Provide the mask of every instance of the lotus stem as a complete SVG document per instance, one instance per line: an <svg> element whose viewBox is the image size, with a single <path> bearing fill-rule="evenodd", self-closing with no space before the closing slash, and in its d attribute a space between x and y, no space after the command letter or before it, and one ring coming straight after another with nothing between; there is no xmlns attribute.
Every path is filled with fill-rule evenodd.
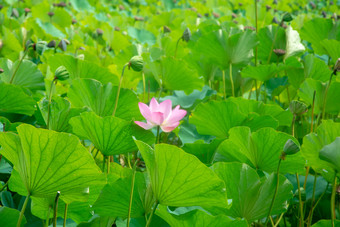
<svg viewBox="0 0 340 227"><path fill-rule="evenodd" d="M133 198L134 188L135 181L136 169L138 161L139 160L136 160L133 167L133 172L131 186L130 196L129 205L128 214L127 223L127 227L129 227L130 220L131 216L131 210Z"/></svg>
<svg viewBox="0 0 340 227"><path fill-rule="evenodd" d="M107 161L107 174L111 173L110 172L110 157L112 156L108 156L106 157Z"/></svg>
<svg viewBox="0 0 340 227"><path fill-rule="evenodd" d="M143 102L145 102L146 90L145 75L143 71L142 75L143 85Z"/></svg>
<svg viewBox="0 0 340 227"><path fill-rule="evenodd" d="M30 196L29 192L28 195L27 195L21 210L19 218L16 226L19 227L21 227L21 223L24 215L25 210L29 200Z"/></svg>
<svg viewBox="0 0 340 227"><path fill-rule="evenodd" d="M337 172L335 172L335 174L332 188L331 201L331 211L332 227L336 226L335 225L336 214L335 211L335 199L337 184Z"/></svg>
<svg viewBox="0 0 340 227"><path fill-rule="evenodd" d="M179 45L179 41L183 38L181 37L177 40L176 45L175 51L174 58L176 58L178 46Z"/></svg>
<svg viewBox="0 0 340 227"><path fill-rule="evenodd" d="M160 126L157 126L157 131L156 144L159 144L160 134Z"/></svg>
<svg viewBox="0 0 340 227"><path fill-rule="evenodd" d="M13 73L9 82L9 84L13 84L12 83L19 68L21 64L28 52L30 45L24 52L24 54L20 60L18 64L18 65Z"/></svg>
<svg viewBox="0 0 340 227"><path fill-rule="evenodd" d="M232 73L232 65L230 62L229 67L229 74L231 85L232 92L232 96L235 97L234 85Z"/></svg>
<svg viewBox="0 0 340 227"><path fill-rule="evenodd" d="M223 98L225 101L226 97L226 91L225 76L225 72L226 71L222 70L222 74L223 84Z"/></svg>
<svg viewBox="0 0 340 227"><path fill-rule="evenodd" d="M119 97L122 83L123 79L124 73L126 66L128 66L128 63L126 63L123 67L122 72L119 83L116 97L114 109L112 115L113 116L115 116L116 110L117 110L118 102Z"/></svg>
<svg viewBox="0 0 340 227"><path fill-rule="evenodd" d="M58 191L55 198L54 210L53 221L53 227L56 227L57 225L57 219L58 203L60 195L60 191Z"/></svg>
<svg viewBox="0 0 340 227"><path fill-rule="evenodd" d="M149 227L151 223L152 218L156 210L159 203L158 202L157 200L153 210L152 211L149 217L145 227Z"/></svg>
<svg viewBox="0 0 340 227"><path fill-rule="evenodd" d="M311 214L313 209L315 197L315 192L317 180L317 175L314 176L313 191L312 195L311 208L309 214L307 218L307 227L310 226L310 222L312 221L311 218Z"/></svg>
<svg viewBox="0 0 340 227"><path fill-rule="evenodd" d="M63 227L66 227L67 214L68 210L68 204L65 204L64 217L63 223Z"/></svg>
<svg viewBox="0 0 340 227"><path fill-rule="evenodd" d="M46 222L45 220L44 226L47 227L49 226L49 220L51 208L49 205L48 214L47 212Z"/></svg>
<svg viewBox="0 0 340 227"><path fill-rule="evenodd" d="M336 71L333 71L331 75L330 74L330 78L325 90L325 92L323 100L322 114L322 118L323 120L325 116L325 112L326 102L328 100L326 100L329 88L332 81L333 74L334 75L336 75Z"/></svg>
<svg viewBox="0 0 340 227"><path fill-rule="evenodd" d="M300 185L299 176L297 172L296 175L298 190L299 201L300 217L299 226L301 227L303 223L304 218L303 213L304 215L303 208L301 194Z"/></svg>
<svg viewBox="0 0 340 227"><path fill-rule="evenodd" d="M48 107L47 120L46 124L46 128L49 129L50 117L50 109L52 98L52 92L54 83L56 80L56 79L55 77L52 81L50 88L49 96Z"/></svg>
<svg viewBox="0 0 340 227"><path fill-rule="evenodd" d="M267 217L264 226L267 226L267 224L270 219L271 214L273 207L277 194L277 193L279 186L279 171L282 159L280 157L277 169L276 177L277 179L275 180L277 180L275 189L273 197L271 203Z"/></svg>

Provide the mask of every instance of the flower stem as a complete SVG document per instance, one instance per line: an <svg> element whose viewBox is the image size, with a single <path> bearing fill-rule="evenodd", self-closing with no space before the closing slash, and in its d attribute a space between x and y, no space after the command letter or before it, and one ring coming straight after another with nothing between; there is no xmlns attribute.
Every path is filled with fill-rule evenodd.
<svg viewBox="0 0 340 227"><path fill-rule="evenodd" d="M122 83L123 79L124 73L126 66L128 66L128 63L126 63L123 67L122 72L119 83L116 96L115 104L114 109L112 115L113 116L115 116L116 110L117 110L118 102L119 97Z"/></svg>
<svg viewBox="0 0 340 227"><path fill-rule="evenodd" d="M52 99L52 95L53 85L55 81L55 77L52 81L50 88L49 96L48 107L47 120L46 124L46 128L49 129L50 117L50 108Z"/></svg>
<svg viewBox="0 0 340 227"><path fill-rule="evenodd" d="M176 46L175 51L174 58L176 58L178 46L179 42L182 38L183 37L179 38L177 42L176 41Z"/></svg>
<svg viewBox="0 0 340 227"><path fill-rule="evenodd" d="M53 227L56 227L57 225L57 219L58 203L60 195L60 191L58 191L55 198L54 212L53 219Z"/></svg>
<svg viewBox="0 0 340 227"><path fill-rule="evenodd" d="M160 126L157 126L157 131L156 144L159 144L160 134Z"/></svg>
<svg viewBox="0 0 340 227"><path fill-rule="evenodd" d="M277 179L275 180L277 180L275 189L273 197L271 203L267 217L266 221L264 225L265 226L267 226L268 221L270 220L270 216L272 211L276 196L277 196L277 192L279 187L279 173L280 165L282 160L280 157L277 169L276 177Z"/></svg>
<svg viewBox="0 0 340 227"><path fill-rule="evenodd" d="M311 220L311 214L313 209L315 197L315 192L317 180L317 175L315 175L314 178L313 191L312 196L311 207L307 220L307 227L310 226Z"/></svg>
<svg viewBox="0 0 340 227"><path fill-rule="evenodd" d="M21 226L21 224L24 214L26 207L30 197L30 195L29 193L26 197L26 198L22 207L18 221L16 226L19 227Z"/></svg>
<svg viewBox="0 0 340 227"><path fill-rule="evenodd" d="M229 74L231 85L232 92L232 96L235 97L234 85L232 73L232 65L230 62L229 67Z"/></svg>
<svg viewBox="0 0 340 227"><path fill-rule="evenodd" d="M67 214L68 208L68 204L65 204L64 217L63 223L63 227L66 227Z"/></svg>
<svg viewBox="0 0 340 227"><path fill-rule="evenodd" d="M29 48L28 46L27 48L24 52L24 54L22 58L20 60L18 64L18 65L13 73L9 82L9 84L13 84L12 83L19 68L21 64L28 52Z"/></svg>
<svg viewBox="0 0 340 227"><path fill-rule="evenodd" d="M157 200L153 210L152 211L149 217L145 227L149 227L151 223L152 218L156 210L159 203L158 202Z"/></svg>
<svg viewBox="0 0 340 227"><path fill-rule="evenodd" d="M133 200L134 187L135 181L136 169L138 161L139 160L136 160L133 167L133 171L132 180L131 187L130 196L129 205L128 214L127 223L127 227L129 227L131 215L132 200Z"/></svg>
<svg viewBox="0 0 340 227"><path fill-rule="evenodd" d="M145 75L143 71L142 75L143 83L143 102L145 102L146 90Z"/></svg>
<svg viewBox="0 0 340 227"><path fill-rule="evenodd" d="M301 227L303 225L304 215L302 202L301 195L300 185L299 176L297 172L296 175L298 189L299 203L300 215L300 219L299 226Z"/></svg>
<svg viewBox="0 0 340 227"><path fill-rule="evenodd" d="M322 114L322 118L323 120L325 116L325 112L326 102L328 100L326 100L329 88L332 81L333 74L334 75L336 75L336 71L333 71L331 75L329 81L325 90L325 92L323 100Z"/></svg>
<svg viewBox="0 0 340 227"><path fill-rule="evenodd" d="M226 97L226 91L225 76L225 72L226 71L222 70L222 74L223 84L223 98L225 101Z"/></svg>
<svg viewBox="0 0 340 227"><path fill-rule="evenodd" d="M332 227L336 226L335 225L336 214L335 211L335 199L337 184L337 172L335 172L335 176L334 178L332 191L331 198L331 211Z"/></svg>
<svg viewBox="0 0 340 227"><path fill-rule="evenodd" d="M112 156L107 156L106 160L107 158L107 174L111 173L110 172L110 157Z"/></svg>

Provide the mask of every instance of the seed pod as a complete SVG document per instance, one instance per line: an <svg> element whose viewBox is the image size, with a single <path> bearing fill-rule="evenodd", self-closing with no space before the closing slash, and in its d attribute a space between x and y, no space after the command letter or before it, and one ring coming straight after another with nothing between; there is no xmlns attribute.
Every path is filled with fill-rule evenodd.
<svg viewBox="0 0 340 227"><path fill-rule="evenodd" d="M291 14L289 13L285 13L282 18L282 21L287 22L289 22L293 20L293 18Z"/></svg>
<svg viewBox="0 0 340 227"><path fill-rule="evenodd" d="M272 7L268 5L266 5L266 11L269 11Z"/></svg>
<svg viewBox="0 0 340 227"><path fill-rule="evenodd" d="M98 36L102 36L103 34L103 30L99 28L98 29L97 27L96 32Z"/></svg>
<svg viewBox="0 0 340 227"><path fill-rule="evenodd" d="M240 7L244 5L243 4L239 2L238 4Z"/></svg>
<svg viewBox="0 0 340 227"><path fill-rule="evenodd" d="M72 24L76 24L77 22L77 20L76 19L72 19Z"/></svg>
<svg viewBox="0 0 340 227"><path fill-rule="evenodd" d="M308 109L307 105L302 102L295 100L291 101L291 102L289 106L289 108L292 114L298 116L298 115L302 115L304 113L308 111Z"/></svg>
<svg viewBox="0 0 340 227"><path fill-rule="evenodd" d="M43 41L39 41L33 45L33 49L40 55L42 55L46 48L47 44L47 42Z"/></svg>
<svg viewBox="0 0 340 227"><path fill-rule="evenodd" d="M232 14L232 19L233 19L237 18L237 14L233 13Z"/></svg>
<svg viewBox="0 0 340 227"><path fill-rule="evenodd" d="M184 32L183 31L182 40L188 42L191 38L191 32L189 28L186 28Z"/></svg>
<svg viewBox="0 0 340 227"><path fill-rule="evenodd" d="M51 17L55 16L54 15L54 12L48 12L48 16Z"/></svg>
<svg viewBox="0 0 340 227"><path fill-rule="evenodd" d="M312 8L313 9L317 8L316 7L316 4L315 3L311 1L310 4L310 5Z"/></svg>
<svg viewBox="0 0 340 227"><path fill-rule="evenodd" d="M163 33L170 33L171 31L171 29L167 26L163 26Z"/></svg>
<svg viewBox="0 0 340 227"><path fill-rule="evenodd" d="M3 7L3 5L0 5L0 11Z"/></svg>
<svg viewBox="0 0 340 227"><path fill-rule="evenodd" d="M198 13L197 12L197 17L200 18L204 17L201 15L203 14Z"/></svg>
<svg viewBox="0 0 340 227"><path fill-rule="evenodd" d="M11 16L17 18L19 17L19 13L17 9L15 7L14 9L13 7Z"/></svg>
<svg viewBox="0 0 340 227"><path fill-rule="evenodd" d="M246 29L254 31L257 29L251 26L244 26L244 30L248 30Z"/></svg>
<svg viewBox="0 0 340 227"><path fill-rule="evenodd" d="M0 69L0 73L1 75L4 71L1 67Z"/></svg>
<svg viewBox="0 0 340 227"><path fill-rule="evenodd" d="M139 72L143 70L143 64L144 66L143 58L140 56L133 56L130 60L128 64L129 70L131 67L134 71Z"/></svg>
<svg viewBox="0 0 340 227"><path fill-rule="evenodd" d="M205 17L209 17L210 16L209 13L205 13L204 15Z"/></svg>
<svg viewBox="0 0 340 227"><path fill-rule="evenodd" d="M120 31L120 27L116 26L114 28L115 31Z"/></svg>
<svg viewBox="0 0 340 227"><path fill-rule="evenodd" d="M61 3L57 4L57 6L62 8L66 7L66 3L64 2L59 2Z"/></svg>
<svg viewBox="0 0 340 227"><path fill-rule="evenodd" d="M273 0L273 3L271 3L277 5L278 4L277 0Z"/></svg>
<svg viewBox="0 0 340 227"><path fill-rule="evenodd" d="M0 38L0 50L1 50L3 46L3 42Z"/></svg>
<svg viewBox="0 0 340 227"><path fill-rule="evenodd" d="M60 66L56 69L55 74L55 80L63 81L68 79L69 77L69 73L67 69L63 66Z"/></svg>
<svg viewBox="0 0 340 227"><path fill-rule="evenodd" d="M278 57L283 56L286 54L286 51L282 49L273 49L273 51Z"/></svg>
<svg viewBox="0 0 340 227"><path fill-rule="evenodd" d="M288 140L285 144L283 150L284 156L287 155L291 155L295 154L300 151L300 149L299 145L296 144L293 140L289 139Z"/></svg>
<svg viewBox="0 0 340 227"><path fill-rule="evenodd" d="M81 50L85 50L85 48L84 47L80 47L77 49Z"/></svg>
<svg viewBox="0 0 340 227"><path fill-rule="evenodd" d="M220 14L213 12L214 19L215 18L219 18L220 16Z"/></svg>
<svg viewBox="0 0 340 227"><path fill-rule="evenodd" d="M321 13L324 19L325 18L327 17L327 13L325 11L321 11L323 12Z"/></svg>
<svg viewBox="0 0 340 227"><path fill-rule="evenodd" d="M56 46L56 42L57 41L54 40L50 41L47 45L48 48L54 48Z"/></svg>

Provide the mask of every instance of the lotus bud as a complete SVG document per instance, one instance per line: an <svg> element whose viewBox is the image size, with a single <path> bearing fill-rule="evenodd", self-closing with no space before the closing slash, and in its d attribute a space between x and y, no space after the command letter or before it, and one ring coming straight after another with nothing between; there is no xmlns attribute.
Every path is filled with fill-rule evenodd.
<svg viewBox="0 0 340 227"><path fill-rule="evenodd" d="M282 21L285 22L289 22L293 20L293 18L291 14L289 13L285 13L283 16Z"/></svg>
<svg viewBox="0 0 340 227"><path fill-rule="evenodd" d="M11 16L14 17L18 18L19 17L19 13L17 9L13 8L12 11L12 12Z"/></svg>
<svg viewBox="0 0 340 227"><path fill-rule="evenodd" d="M334 71L335 73L333 74L336 74L337 71L340 71L340 58L338 58L334 67Z"/></svg>
<svg viewBox="0 0 340 227"><path fill-rule="evenodd" d="M300 187L301 199L302 202L306 201L306 192L304 188L302 187ZM299 191L297 188L294 194L297 198L299 195Z"/></svg>
<svg viewBox="0 0 340 227"><path fill-rule="evenodd" d="M32 11L28 8L26 8L24 10L25 12L25 16L29 15L27 14L31 12Z"/></svg>
<svg viewBox="0 0 340 227"><path fill-rule="evenodd" d="M69 44L69 42L67 40L63 39L59 42L58 46L61 50L66 51L67 49L67 44Z"/></svg>
<svg viewBox="0 0 340 227"><path fill-rule="evenodd" d="M48 16L51 17L55 16L54 15L54 12L48 12Z"/></svg>
<svg viewBox="0 0 340 227"><path fill-rule="evenodd" d="M301 115L306 112L308 111L308 109L307 105L302 102L296 100L292 100L289 106L289 108L290 110L293 115Z"/></svg>
<svg viewBox="0 0 340 227"><path fill-rule="evenodd" d="M69 77L69 73L67 69L63 66L61 66L57 68L55 72L55 75L54 79L56 80L63 81L68 79Z"/></svg>
<svg viewBox="0 0 340 227"><path fill-rule="evenodd" d="M186 28L184 32L183 31L182 40L188 42L191 38L191 32L189 28Z"/></svg>
<svg viewBox="0 0 340 227"><path fill-rule="evenodd" d="M283 56L286 54L286 51L282 49L274 49L273 51L278 57Z"/></svg>
<svg viewBox="0 0 340 227"><path fill-rule="evenodd" d="M279 24L279 22L276 18L275 16L272 21L273 23L278 24Z"/></svg>
<svg viewBox="0 0 340 227"><path fill-rule="evenodd" d="M143 70L143 66L144 64L143 59L142 57L137 55L138 56L133 56L130 60L128 64L129 70L131 67L134 71L139 72Z"/></svg>
<svg viewBox="0 0 340 227"><path fill-rule="evenodd" d="M163 33L170 33L171 31L171 29L167 26L163 26Z"/></svg>
<svg viewBox="0 0 340 227"><path fill-rule="evenodd" d="M42 55L46 48L47 44L47 42L43 41L38 41L37 43L33 44L33 49L40 55Z"/></svg>
<svg viewBox="0 0 340 227"><path fill-rule="evenodd" d="M0 73L1 75L4 71L1 67L0 69Z"/></svg>
<svg viewBox="0 0 340 227"><path fill-rule="evenodd" d="M285 157L287 155L293 155L300 151L300 149L299 145L296 144L293 140L289 139L288 140L285 144L284 146L282 155Z"/></svg>
<svg viewBox="0 0 340 227"><path fill-rule="evenodd" d="M54 48L56 46L56 42L57 41L54 40L50 41L47 45L47 47L52 48Z"/></svg>
<svg viewBox="0 0 340 227"><path fill-rule="evenodd" d="M315 3L311 1L310 4L310 5L312 8L313 9L317 8L316 7L316 4Z"/></svg>

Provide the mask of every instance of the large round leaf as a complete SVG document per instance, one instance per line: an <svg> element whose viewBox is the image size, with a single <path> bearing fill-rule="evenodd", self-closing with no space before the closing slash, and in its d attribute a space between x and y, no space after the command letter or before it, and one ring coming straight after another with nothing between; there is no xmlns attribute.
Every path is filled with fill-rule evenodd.
<svg viewBox="0 0 340 227"><path fill-rule="evenodd" d="M3 206L5 207L0 207L0 226L13 227L17 226L17 220L18 220L20 215L20 211L7 207ZM24 226L26 223L27 222L25 217L24 216L22 222L20 226Z"/></svg>
<svg viewBox="0 0 340 227"><path fill-rule="evenodd" d="M255 169L250 168L248 165L240 163L217 163L212 166L212 168L215 172L222 180L226 182L227 187L227 191L232 199L233 200L231 208L227 210L227 214L235 218L239 217L244 218L250 223L255 220L263 218L268 215L269 209L274 193L277 179L274 173L266 177L260 178ZM292 191L293 187L289 181L284 176L280 175L278 192L275 200L271 214L279 214L286 211L286 201L292 197Z"/></svg>
<svg viewBox="0 0 340 227"><path fill-rule="evenodd" d="M217 154L224 157L216 157L220 161L232 162L235 161L246 163L254 168L271 173L276 171L280 156L283 150L285 143L290 139L297 141L291 136L282 132L278 132L271 128L264 128L260 129L256 132L251 133L250 129L247 127L237 127L230 129L229 134L230 134L229 139L226 140L219 146ZM290 173L303 172L304 168L304 160L299 152L296 154L287 156L285 160L281 162L280 172L283 174Z"/></svg>
<svg viewBox="0 0 340 227"><path fill-rule="evenodd" d="M82 201L87 199L88 189L89 185L105 183L100 170L87 150L80 143L78 138L70 134L56 132L43 129L38 129L30 125L23 124L17 127L18 135L10 132L4 133L0 133L1 154L7 158L14 166L9 185L11 190L15 191L22 195L29 195L37 197L54 197L59 190L61 193L61 198L67 203L74 201Z"/></svg>
<svg viewBox="0 0 340 227"><path fill-rule="evenodd" d="M175 146L164 144L157 144L154 150L146 144L140 141L135 141L145 161L150 178L153 193L160 204L168 206L213 206L225 208L229 205L228 204L225 192L225 185L214 173L194 156L185 152L179 148Z"/></svg>

